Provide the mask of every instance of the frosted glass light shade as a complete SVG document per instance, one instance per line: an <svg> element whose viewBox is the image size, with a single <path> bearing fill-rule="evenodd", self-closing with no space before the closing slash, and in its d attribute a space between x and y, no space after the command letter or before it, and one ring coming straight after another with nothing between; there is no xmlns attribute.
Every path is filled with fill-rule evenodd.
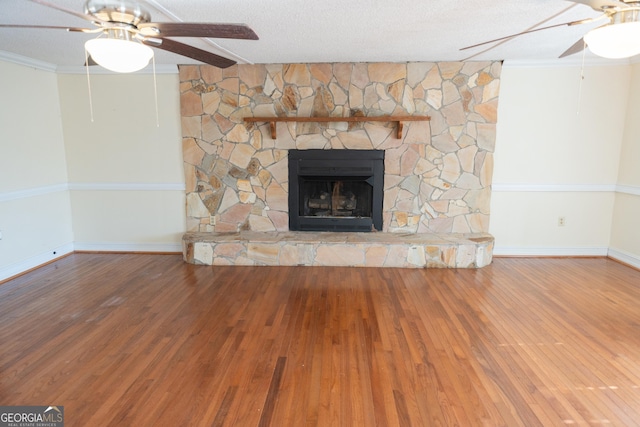
<svg viewBox="0 0 640 427"><path fill-rule="evenodd" d="M584 36L584 40L592 52L597 55L606 58L615 59L631 57L640 54L640 22L628 22L626 23L612 24L596 28L590 31Z"/></svg>
<svg viewBox="0 0 640 427"><path fill-rule="evenodd" d="M153 50L149 47L138 42L126 40L109 38L98 38L90 40L85 43L85 48L95 62L105 68L115 72L126 73L137 71L145 67L153 56Z"/></svg>

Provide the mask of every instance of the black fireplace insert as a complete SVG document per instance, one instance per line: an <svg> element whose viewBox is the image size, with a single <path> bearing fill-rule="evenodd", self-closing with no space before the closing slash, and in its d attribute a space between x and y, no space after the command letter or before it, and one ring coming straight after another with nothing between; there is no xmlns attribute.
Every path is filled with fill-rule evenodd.
<svg viewBox="0 0 640 427"><path fill-rule="evenodd" d="M384 150L289 150L289 229L301 231L382 231L382 208L383 204Z"/></svg>

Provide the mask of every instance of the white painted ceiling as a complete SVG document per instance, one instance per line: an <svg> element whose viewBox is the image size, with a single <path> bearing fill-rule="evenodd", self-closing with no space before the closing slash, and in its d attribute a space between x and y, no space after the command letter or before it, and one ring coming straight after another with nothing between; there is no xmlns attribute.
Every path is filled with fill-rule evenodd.
<svg viewBox="0 0 640 427"><path fill-rule="evenodd" d="M176 39L244 63L453 61L466 59L481 60L553 60L599 23L560 27L521 36L497 45L489 45L463 51L459 48L534 28L598 16L598 12L585 5L561 0L267 0L140 0L141 5L149 11L154 22L168 21L246 23L261 37L258 41L215 39ZM14 29L0 28L0 50L60 67L80 67L84 61L84 42L95 35L48 29ZM0 23L91 27L90 23L74 16L25 0L0 0ZM198 62L156 49L156 64L187 64ZM65 8L83 12L84 0L49 0ZM582 58L580 53L562 60L570 61Z"/></svg>

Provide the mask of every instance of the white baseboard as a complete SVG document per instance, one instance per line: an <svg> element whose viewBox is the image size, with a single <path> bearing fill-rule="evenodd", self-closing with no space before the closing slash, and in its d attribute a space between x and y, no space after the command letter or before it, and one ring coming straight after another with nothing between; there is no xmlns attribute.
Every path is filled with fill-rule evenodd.
<svg viewBox="0 0 640 427"><path fill-rule="evenodd" d="M23 261L0 268L0 281L19 275L27 271L40 266L75 251L108 252L152 252L165 253L169 252L182 253L182 245L179 243L122 243L100 242L76 242L66 244L62 246L54 248L44 253L33 256Z"/></svg>
<svg viewBox="0 0 640 427"><path fill-rule="evenodd" d="M634 267L640 269L640 257L638 256L622 250L611 248L609 248L608 252L608 256L621 262L625 263Z"/></svg>
<svg viewBox="0 0 640 427"><path fill-rule="evenodd" d="M605 247L520 247L494 246L493 256L567 256L607 256L609 250Z"/></svg>
<svg viewBox="0 0 640 427"><path fill-rule="evenodd" d="M74 242L74 249L77 251L114 252L182 252L182 247L181 243L138 243L116 242Z"/></svg>
<svg viewBox="0 0 640 427"><path fill-rule="evenodd" d="M54 248L44 253L39 254L22 261L0 268L0 281L5 280L9 278L20 274L31 269L35 268L61 257L74 251L74 247L73 243L67 243L67 244Z"/></svg>

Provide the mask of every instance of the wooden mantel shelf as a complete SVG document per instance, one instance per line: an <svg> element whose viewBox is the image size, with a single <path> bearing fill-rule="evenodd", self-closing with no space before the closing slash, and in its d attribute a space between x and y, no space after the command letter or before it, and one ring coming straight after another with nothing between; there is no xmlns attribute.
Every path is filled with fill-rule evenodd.
<svg viewBox="0 0 640 427"><path fill-rule="evenodd" d="M362 116L353 116L351 117L245 117L244 121L248 123L267 122L270 124L271 138L276 140L276 122L312 122L316 123L337 122L396 122L396 137L401 140L403 131L403 123L409 121L430 121L430 116L374 116L370 117Z"/></svg>

